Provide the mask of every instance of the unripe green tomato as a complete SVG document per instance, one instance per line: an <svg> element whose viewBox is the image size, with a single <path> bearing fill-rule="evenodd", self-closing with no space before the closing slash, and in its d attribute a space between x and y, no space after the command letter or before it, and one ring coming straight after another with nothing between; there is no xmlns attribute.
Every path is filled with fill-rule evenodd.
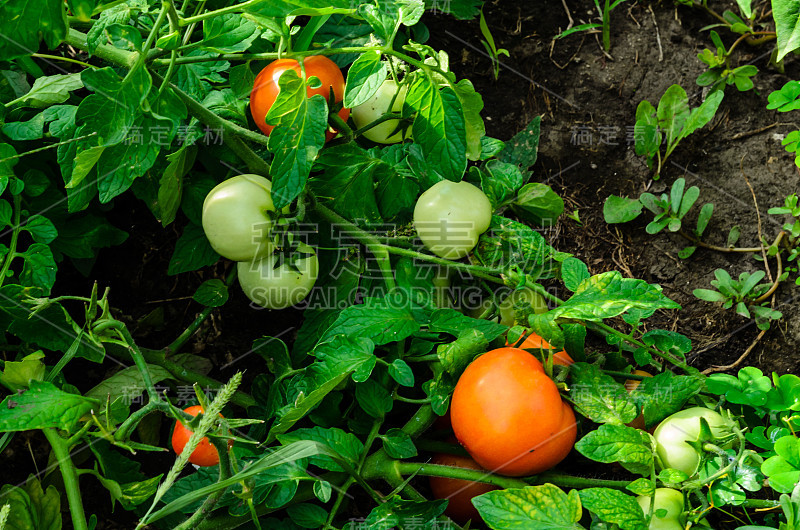
<svg viewBox="0 0 800 530"><path fill-rule="evenodd" d="M237 175L219 184L210 191L204 200L202 212L202 225L207 238L214 250L223 257L236 261L248 261L267 256L273 252L274 248L269 239L272 226L272 221L269 214L276 211L271 194L271 182L262 176L251 174Z"/></svg>
<svg viewBox="0 0 800 530"><path fill-rule="evenodd" d="M705 418L709 425L712 435L716 437L723 437L729 435L732 431L733 422L715 411L704 407L695 407L682 410L668 417L661 422L653 433L656 443L656 449L663 467L677 469L691 476L696 472L700 461L700 456L696 450L685 442L698 440L701 429L700 417Z"/></svg>
<svg viewBox="0 0 800 530"><path fill-rule="evenodd" d="M387 78L372 97L365 102L351 109L351 116L358 129L362 128L390 112L401 112L408 89L407 85L401 86L398 94L398 84L393 80ZM399 120L395 119L383 122L363 132L364 137L374 142L386 144L398 143L403 140L402 131L392 134L398 127ZM394 102L389 110L388 108L394 97ZM406 134L407 138L411 134Z"/></svg>
<svg viewBox="0 0 800 530"><path fill-rule="evenodd" d="M528 287L525 287L519 290L516 290L506 297L499 306L500 323L510 327L515 325L515 305L523 305L527 304L531 306L534 313L541 314L548 311L547 304L543 296ZM527 326L527 322L521 324Z"/></svg>
<svg viewBox="0 0 800 530"><path fill-rule="evenodd" d="M446 259L459 259L467 255L476 245L481 234L487 230L491 222L492 206L485 194L478 188L467 182L455 182L444 180L437 183L423 193L417 201L414 212L414 222L417 232L426 248L436 255Z"/></svg>
<svg viewBox="0 0 800 530"><path fill-rule="evenodd" d="M655 492L654 507L654 512L648 527L649 530L684 530L685 526L684 507L684 494L677 490L669 488L657 488ZM651 496L638 496L636 499L644 512L646 517L649 512L651 500ZM666 512L663 517L659 517L657 510L665 510Z"/></svg>
<svg viewBox="0 0 800 530"><path fill-rule="evenodd" d="M299 303L306 297L313 287L318 276L319 263L315 251L309 246L301 243L298 247L299 251L310 255L294 261L295 269L285 262L276 267L279 258L278 254L272 254L262 259L238 263L237 268L239 283L247 297L256 304L269 309L282 309Z"/></svg>

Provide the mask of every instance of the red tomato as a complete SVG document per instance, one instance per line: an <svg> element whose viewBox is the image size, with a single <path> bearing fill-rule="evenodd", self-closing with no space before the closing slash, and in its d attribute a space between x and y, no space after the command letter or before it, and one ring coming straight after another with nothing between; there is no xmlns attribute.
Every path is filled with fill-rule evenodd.
<svg viewBox="0 0 800 530"><path fill-rule="evenodd" d="M550 349L550 344L535 333L531 333L523 342L519 347L522 349ZM565 366L569 366L575 362L565 350L553 353L553 364Z"/></svg>
<svg viewBox="0 0 800 530"><path fill-rule="evenodd" d="M275 126L266 124L266 115L276 99L280 90L278 82L281 75L287 70L293 70L302 76L299 62L293 59L278 59L266 66L258 75L255 80L250 99L250 110L255 122L264 134L269 135ZM307 88L308 97L318 94L328 100L332 87L336 103L343 101L345 82L341 70L334 62L322 55L306 57L303 61L307 78L314 76L320 80L321 84L320 88ZM337 114L346 122L350 113L350 109L342 108ZM326 142L334 137L337 132L329 127L326 133Z"/></svg>
<svg viewBox="0 0 800 530"><path fill-rule="evenodd" d="M204 467L217 465L219 462L219 456L217 450L205 436L189 457L189 462L198 466ZM187 428L180 422L176 422L172 437L172 446L176 454L180 455L193 432ZM201 405L194 405L183 410L193 416L203 412ZM233 445L231 440L228 445Z"/></svg>
<svg viewBox="0 0 800 530"><path fill-rule="evenodd" d="M435 499L448 499L448 504L445 513L455 521L462 524L471 519L480 521L481 519L478 512L471 502L472 498L500 488L485 483L439 477L429 477L430 486ZM432 460L433 464L485 471L482 467L469 457L444 454L436 454Z"/></svg>
<svg viewBox="0 0 800 530"><path fill-rule="evenodd" d="M494 350L483 355L470 364L459 379L453 394L451 404L451 421L456 437L478 464L487 469L504 475L519 476L540 472L557 464L570 450L574 441L574 419L564 417L567 413L555 383L547 377L540 362L529 353L521 349L508 347Z"/></svg>

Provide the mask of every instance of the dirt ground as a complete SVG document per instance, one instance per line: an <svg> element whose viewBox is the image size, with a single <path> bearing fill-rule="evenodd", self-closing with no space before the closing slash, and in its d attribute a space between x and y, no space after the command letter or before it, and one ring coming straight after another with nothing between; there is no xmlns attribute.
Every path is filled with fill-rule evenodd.
<svg viewBox="0 0 800 530"><path fill-rule="evenodd" d="M556 247L586 261L592 273L614 269L661 285L668 296L683 305L682 311L660 312L649 320L648 326L677 330L693 339L693 363L700 368L733 362L751 345L759 332L753 322L693 296L693 289L708 288L717 268L726 268L733 277L764 267L749 254L723 254L702 248L686 261L676 256L688 242L676 234L649 235L645 232L646 214L629 224L606 225L601 208L609 194L636 197L645 191L660 195L680 176L701 189L700 200L687 218L692 229L701 203L712 202L716 207L704 240L724 246L731 226L741 226L740 246L757 246L760 214L761 234L772 242L785 219L767 214L768 208L781 205L785 196L798 190L800 179L792 157L780 144L783 136L797 127L793 115L766 110L767 95L798 75L797 61L787 57L784 75L768 66L772 43L754 47L741 46L732 59L732 66L751 64L758 66L754 91L740 92L729 86L715 120L680 144L665 165L660 180L653 181L643 158L634 153L632 134L636 107L644 98L655 105L670 84L680 84L687 92L694 108L705 96L695 80L707 67L696 56L704 47L712 47L708 32L700 29L715 22L708 14L668 2L624 2L612 13L610 57L604 55L595 34L576 34L554 41L554 37L568 27L569 19L560 2L495 2L487 3L484 13L497 45L510 51L495 82L489 60L482 48L478 24L437 24L431 40L450 53L452 67L459 75L471 79L484 98L487 133L505 140L536 116L542 114L540 149L534 179L547 182L566 200L568 212L578 211L580 224L564 216L549 236ZM768 372L796 372L800 358L798 351L800 312L794 310L793 298L799 294L791 279L777 291L775 307L785 315L757 344L745 361ZM597 17L591 1L566 1L576 25ZM736 10L735 2L711 2L716 11ZM738 36L717 28L728 47ZM769 261L774 276L777 263Z"/></svg>

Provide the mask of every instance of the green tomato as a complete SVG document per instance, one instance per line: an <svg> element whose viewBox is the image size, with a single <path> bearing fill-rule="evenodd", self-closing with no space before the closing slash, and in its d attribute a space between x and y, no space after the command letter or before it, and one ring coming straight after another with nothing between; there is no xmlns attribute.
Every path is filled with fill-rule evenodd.
<svg viewBox="0 0 800 530"><path fill-rule="evenodd" d="M400 86L398 93L398 84L393 80L387 79L372 97L365 102L351 109L351 116L358 129L362 128L390 112L401 112L408 89L407 85ZM395 119L385 121L363 132L364 137L374 142L386 144L397 143L403 140L402 131L392 134L398 128L399 120ZM391 110L388 108L394 97Z"/></svg>
<svg viewBox="0 0 800 530"><path fill-rule="evenodd" d="M237 263L237 269L239 282L244 292L251 301L262 307L270 309L282 309L299 303L306 297L313 287L318 276L319 263L315 251L309 246L301 243L297 249L302 253L311 254L294 261L294 268L288 262L283 262L278 266L279 255L273 253L262 259Z"/></svg>
<svg viewBox="0 0 800 530"><path fill-rule="evenodd" d="M654 512L649 525L649 530L684 530L685 526L684 509L684 494L677 490L669 488L657 488L655 492L654 505ZM636 499L646 516L650 512L651 496L638 496ZM664 516L659 516L659 510L665 510Z"/></svg>
<svg viewBox="0 0 800 530"><path fill-rule="evenodd" d="M248 261L264 257L272 253L275 249L269 238L273 222L270 214L276 211L271 194L271 181L261 176L250 173L233 177L219 184L210 191L204 201L202 211L202 225L207 238L214 250L223 257L236 261Z"/></svg>
<svg viewBox="0 0 800 530"><path fill-rule="evenodd" d="M729 435L732 431L733 422L715 411L704 407L695 407L682 410L664 419L658 426L654 432L657 453L664 468L671 468L679 470L691 476L696 472L700 461L700 456L696 450L686 442L699 440L701 425L700 418L705 418L708 423L713 436L719 438Z"/></svg>
<svg viewBox="0 0 800 530"><path fill-rule="evenodd" d="M414 213L414 224L424 246L437 256L448 259L459 259L467 255L476 245L481 234L487 230L491 222L492 206L485 194L478 188L467 182L455 182L444 180L437 183L423 193L416 202Z"/></svg>
<svg viewBox="0 0 800 530"><path fill-rule="evenodd" d="M533 312L537 314L541 314L548 311L547 304L543 296L528 287L525 287L513 292L502 301L499 306L500 323L510 327L516 324L515 307L516 305L532 307ZM526 327L528 323L523 323Z"/></svg>

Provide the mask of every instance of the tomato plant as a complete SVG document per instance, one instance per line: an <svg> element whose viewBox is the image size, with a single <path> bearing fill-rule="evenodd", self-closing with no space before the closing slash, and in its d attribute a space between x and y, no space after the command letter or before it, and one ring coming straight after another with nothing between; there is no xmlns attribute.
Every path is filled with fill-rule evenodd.
<svg viewBox="0 0 800 530"><path fill-rule="evenodd" d="M214 250L223 257L236 261L245 261L264 257L272 253L274 249L270 236L276 211L271 194L272 186L271 181L261 176L252 174L236 175L215 186L205 197L202 210L202 226L208 240Z"/></svg>
<svg viewBox="0 0 800 530"><path fill-rule="evenodd" d="M264 134L269 135L275 127L266 122L267 114L277 99L280 91L279 80L282 74L288 70L294 70L298 75L302 75L301 64L295 59L277 59L262 69L256 77L250 96L250 112L256 124ZM313 89L310 85L307 90L308 97L319 95L328 100L332 90L334 97L333 103L339 103L343 101L345 83L344 78L338 66L328 58L322 55L316 55L302 59L306 78L316 77L321 85ZM346 121L350 113L350 109L343 107L338 113L339 117ZM336 135L336 131L329 128L326 132L326 140L330 140Z"/></svg>
<svg viewBox="0 0 800 530"><path fill-rule="evenodd" d="M441 258L456 259L466 256L477 244L479 236L488 229L491 220L492 206L485 194L475 186L467 182L454 182L443 180L433 185L420 196L414 208L414 224L418 234L426 248Z"/></svg>
<svg viewBox="0 0 800 530"><path fill-rule="evenodd" d="M646 426L643 412L640 412L638 416L632 421L627 424L628 426L642 430L646 429ZM629 379L625 381L624 385L627 392L632 392L641 385L641 380L635 379ZM652 377L652 374L643 370L635 370L631 373L644 377Z"/></svg>
<svg viewBox="0 0 800 530"><path fill-rule="evenodd" d="M216 448L212 445L208 438L204 437L191 454L189 458L189 462L195 465L203 467L216 466L219 462L220 458ZM181 421L176 421L172 435L172 447L176 454L180 455L193 432L186 427ZM184 409L185 413L195 416L204 412L202 406L198 405L194 405Z"/></svg>
<svg viewBox="0 0 800 530"><path fill-rule="evenodd" d="M682 471L690 476L696 472L701 459L701 454L687 442L698 442L701 432L701 419L707 422L712 437L716 439L731 436L733 422L715 411L704 407L693 407L675 413L663 420L653 433L660 462L664 468L672 468Z"/></svg>
<svg viewBox="0 0 800 530"><path fill-rule="evenodd" d="M448 504L445 513L459 523L464 523L469 520L476 521L480 519L479 513L471 503L472 498L497 489L497 487L482 483L442 477L430 477L429 482L434 497L438 499L448 499ZM486 472L470 457L440 453L432 457L431 464L450 466Z"/></svg>
<svg viewBox="0 0 800 530"><path fill-rule="evenodd" d="M270 309L282 309L299 303L306 297L313 287L319 274L319 263L315 250L302 242L297 248L295 253L287 260L285 256L276 253L255 261L242 261L237 264L238 279L243 291L252 302L262 307Z"/></svg>
<svg viewBox="0 0 800 530"><path fill-rule="evenodd" d="M648 515L652 505L653 513L648 526L649 530L681 530L685 529L686 525L684 514L684 496L680 491L669 488L657 488L653 497L645 495L639 496L635 499L647 516Z"/></svg>
<svg viewBox="0 0 800 530"><path fill-rule="evenodd" d="M408 85L399 85L393 80L387 78L371 98L352 109L351 114L354 123L359 129L363 128L390 113L397 113L401 111L408 91ZM400 143L404 137L403 131L395 132L400 124L400 119L389 119L363 131L362 136L374 142L384 144Z"/></svg>
<svg viewBox="0 0 800 530"><path fill-rule="evenodd" d="M537 473L552 467L565 457L574 443L576 431L574 418L568 405L564 404L555 383L547 377L540 362L527 352L516 348L500 348L483 354L470 364L460 377L453 393L451 409L451 419L454 432L458 440L481 467L507 475L516 476ZM534 423L529 418L537 418Z"/></svg>

